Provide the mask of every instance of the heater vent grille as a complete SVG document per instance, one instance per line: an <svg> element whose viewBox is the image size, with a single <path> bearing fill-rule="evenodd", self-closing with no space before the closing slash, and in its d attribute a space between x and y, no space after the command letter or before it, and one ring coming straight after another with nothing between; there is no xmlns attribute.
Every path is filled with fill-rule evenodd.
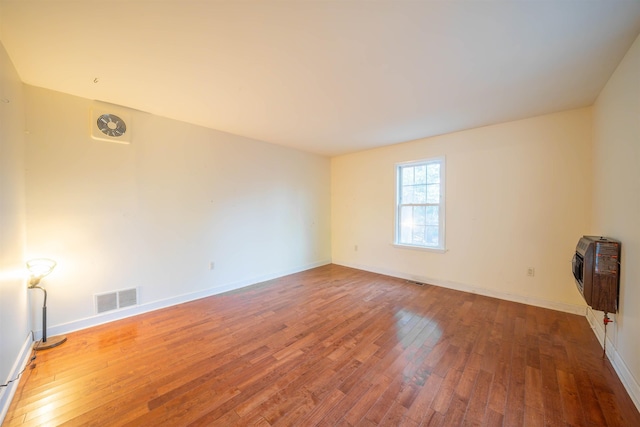
<svg viewBox="0 0 640 427"><path fill-rule="evenodd" d="M95 309L98 314L123 308L136 305L138 304L138 295L137 288L133 288L95 295Z"/></svg>
<svg viewBox="0 0 640 427"><path fill-rule="evenodd" d="M411 280L407 280L407 284L408 283L419 286L423 286L426 284L421 282Z"/></svg>
<svg viewBox="0 0 640 427"><path fill-rule="evenodd" d="M129 307L137 304L137 290L135 288L131 289L125 290L118 292L118 302L119 308Z"/></svg>
<svg viewBox="0 0 640 427"><path fill-rule="evenodd" d="M97 295L95 296L96 304L96 312L101 313L117 309L118 308L117 299L117 293L113 291L113 293Z"/></svg>

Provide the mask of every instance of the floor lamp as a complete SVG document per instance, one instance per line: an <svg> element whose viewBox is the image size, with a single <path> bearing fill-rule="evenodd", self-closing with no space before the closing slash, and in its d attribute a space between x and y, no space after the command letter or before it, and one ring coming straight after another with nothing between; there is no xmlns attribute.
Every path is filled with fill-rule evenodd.
<svg viewBox="0 0 640 427"><path fill-rule="evenodd" d="M66 341L66 336L61 336L47 337L46 315L47 305L47 291L39 285L41 280L50 273L56 265L55 261L48 259L41 258L31 260L26 263L31 275L28 285L29 289L41 289L44 293L44 301L42 311L42 339L35 344L34 349L37 350L42 350L51 348L60 345Z"/></svg>

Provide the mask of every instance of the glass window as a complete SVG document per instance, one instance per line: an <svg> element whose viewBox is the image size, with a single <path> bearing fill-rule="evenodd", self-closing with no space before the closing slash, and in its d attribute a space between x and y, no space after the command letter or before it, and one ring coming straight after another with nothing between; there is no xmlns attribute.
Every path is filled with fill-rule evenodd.
<svg viewBox="0 0 640 427"><path fill-rule="evenodd" d="M425 160L397 165L397 205L395 243L399 245L403 245L444 250L444 157Z"/></svg>

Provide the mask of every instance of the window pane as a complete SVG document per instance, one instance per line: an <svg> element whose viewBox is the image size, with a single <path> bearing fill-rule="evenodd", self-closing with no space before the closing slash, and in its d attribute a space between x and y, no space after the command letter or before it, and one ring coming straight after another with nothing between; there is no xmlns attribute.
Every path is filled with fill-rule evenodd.
<svg viewBox="0 0 640 427"><path fill-rule="evenodd" d="M427 226L426 229L426 244L429 246L438 246L439 242L439 236L438 227L436 226Z"/></svg>
<svg viewBox="0 0 640 427"><path fill-rule="evenodd" d="M425 208L426 212L426 216L425 223L427 225L435 225L435 226L439 225L439 207L437 206L429 206Z"/></svg>
<svg viewBox="0 0 640 427"><path fill-rule="evenodd" d="M428 184L430 185L427 185L426 193L427 191L426 198L426 203L439 203L440 195L440 184Z"/></svg>
<svg viewBox="0 0 640 427"><path fill-rule="evenodd" d="M414 191L413 192L414 197L412 203L427 203L428 201L427 186L423 185L417 185L413 186Z"/></svg>
<svg viewBox="0 0 640 427"><path fill-rule="evenodd" d="M411 236L413 224L413 211L412 207L408 206L402 206L400 214L400 243L411 243Z"/></svg>
<svg viewBox="0 0 640 427"><path fill-rule="evenodd" d="M430 183L439 183L440 181L440 164L438 163L431 163L426 166L427 172L427 181Z"/></svg>
<svg viewBox="0 0 640 427"><path fill-rule="evenodd" d="M403 186L402 189L402 201L401 199L402 204L409 204L414 203L414 187L412 186Z"/></svg>
<svg viewBox="0 0 640 427"><path fill-rule="evenodd" d="M414 168L412 167L403 167L402 170L402 185L412 185L414 182Z"/></svg>
<svg viewBox="0 0 640 427"><path fill-rule="evenodd" d="M412 239L411 243L424 245L426 243L425 240L425 227L423 226L414 226L412 232Z"/></svg>
<svg viewBox="0 0 640 427"><path fill-rule="evenodd" d="M426 169L426 165L421 165L423 166L418 166L414 168L415 172L414 173L414 179L416 184L424 184L427 182Z"/></svg>
<svg viewBox="0 0 640 427"><path fill-rule="evenodd" d="M414 225L426 225L426 207L424 206L414 206L413 209L413 221Z"/></svg>

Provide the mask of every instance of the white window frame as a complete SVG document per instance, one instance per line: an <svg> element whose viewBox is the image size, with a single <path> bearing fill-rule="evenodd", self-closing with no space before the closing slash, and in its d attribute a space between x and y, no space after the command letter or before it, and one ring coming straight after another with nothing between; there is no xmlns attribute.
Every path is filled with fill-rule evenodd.
<svg viewBox="0 0 640 427"><path fill-rule="evenodd" d="M396 199L394 229L394 246L402 248L408 248L443 253L446 251L445 238L445 156L440 156L421 160L398 163L395 165L396 171ZM419 206L438 206L438 246L432 246L413 243L401 243L401 208L408 205ZM439 203L403 203L402 198L402 169L405 167L413 167L423 165L431 164L435 163L440 163L440 176Z"/></svg>

